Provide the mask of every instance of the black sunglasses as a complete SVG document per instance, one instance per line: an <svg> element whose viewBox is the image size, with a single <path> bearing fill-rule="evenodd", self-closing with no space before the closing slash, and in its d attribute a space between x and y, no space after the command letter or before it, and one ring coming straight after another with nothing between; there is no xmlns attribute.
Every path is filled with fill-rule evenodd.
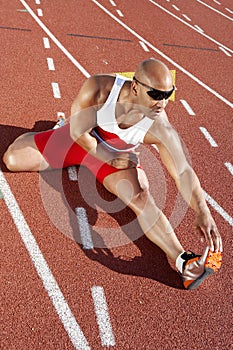
<svg viewBox="0 0 233 350"><path fill-rule="evenodd" d="M133 80L134 80L138 83L145 87L149 89L147 92L148 95L155 100L161 100L165 99L165 100L169 98L172 94L175 89L175 88L174 84L172 90L168 91L163 91L155 89L137 80L135 76L134 75Z"/></svg>

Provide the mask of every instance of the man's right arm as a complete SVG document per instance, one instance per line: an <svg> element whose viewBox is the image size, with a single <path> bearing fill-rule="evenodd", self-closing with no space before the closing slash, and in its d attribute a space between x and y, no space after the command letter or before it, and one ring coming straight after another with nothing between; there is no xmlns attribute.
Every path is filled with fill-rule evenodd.
<svg viewBox="0 0 233 350"><path fill-rule="evenodd" d="M93 76L84 83L73 103L71 108L70 129L70 134L71 138L90 154L95 157L108 164L119 169L125 169L131 166L135 167L137 165L130 161L129 153L125 153L120 155L109 151L90 134L91 130L97 126L96 119L96 114L99 107L98 106L103 104L107 98L108 90L104 94L101 88L100 77Z"/></svg>

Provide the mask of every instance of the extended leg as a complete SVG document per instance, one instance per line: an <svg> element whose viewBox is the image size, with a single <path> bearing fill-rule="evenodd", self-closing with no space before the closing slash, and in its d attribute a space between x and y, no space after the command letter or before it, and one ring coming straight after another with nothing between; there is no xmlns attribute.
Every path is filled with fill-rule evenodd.
<svg viewBox="0 0 233 350"><path fill-rule="evenodd" d="M174 261L184 250L175 234L175 233L169 222L163 213L156 205L149 191L147 177L142 169L127 169L107 176L104 180L104 187L117 196L134 211L137 216L140 225L143 231L148 238L157 245Z"/></svg>

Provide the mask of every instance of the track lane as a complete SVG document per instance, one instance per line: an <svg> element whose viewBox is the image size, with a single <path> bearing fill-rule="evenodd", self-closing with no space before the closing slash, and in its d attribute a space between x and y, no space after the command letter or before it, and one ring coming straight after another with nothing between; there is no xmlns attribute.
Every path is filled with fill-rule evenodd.
<svg viewBox="0 0 233 350"><path fill-rule="evenodd" d="M116 347L129 349L140 346L146 349L154 349L154 340L168 349L181 346L184 340L183 335L192 321L197 326L197 319L202 325L203 338L201 344L194 329L188 338L196 344L208 348L212 342L217 346L223 344L226 349L228 345L227 340L225 343L219 328L215 328L209 336L209 328L212 323L204 322L196 307L197 302L200 308L208 308L207 315L211 314L212 303L217 302L221 292L221 286L212 286L209 280L206 287L216 293L212 300L205 302L205 290L193 293L193 299L190 305L190 297L186 292L173 289L175 285L179 288L180 284L175 273L173 274L166 265L164 258L158 250L144 238L137 242L138 247L133 244L108 251L98 249L95 254L90 252L86 253L88 259L83 259L83 252L72 242L50 227L51 223L47 222L43 207L40 201L39 193L26 203L24 197L26 179L31 185L31 192L35 185L35 175L17 174L11 174L8 178L17 194L17 199L21 204L28 221L33 228L36 222L38 231L36 234L45 255L68 300L75 312L76 317L84 329L93 348L102 348L99 341L97 343L98 333L92 310L90 317L90 310L92 306L90 295L90 287L95 283L103 285L106 291L109 308L117 343ZM173 308L175 299L183 300L179 304L180 312L177 321L182 317L183 325L175 332ZM228 329L226 318L222 318L222 314L228 315L227 302L221 309L215 310L215 318L224 329ZM33 199L39 204L38 212L31 215L31 205ZM172 279L173 287L169 286L166 279L162 284L164 271ZM44 224L52 230L49 237L42 232ZM222 286L225 282L224 277L220 274L214 277ZM86 304L82 299L76 300L77 286L78 286L81 296L85 296ZM91 222L97 220L95 210L89 211ZM81 204L79 195L77 199L73 194L73 205ZM191 215L184 220L184 227L189 227ZM220 229L225 230L228 226L220 219ZM119 298L123 305L127 302L126 306L116 308L116 302L119 306ZM162 270L156 268L158 262L164 264ZM60 74L59 80L65 81L66 74ZM226 251L226 267L229 260L229 253ZM68 194L69 199L74 192L71 188ZM193 237L193 246L199 246ZM152 311L157 314L157 318L152 317ZM17 179L21 179L21 184L16 183ZM155 295L156 299L151 300L151 295ZM119 296L119 289L115 287L120 285L120 299ZM133 257L142 255L138 260ZM185 231L181 228L180 236ZM183 239L188 244L188 237ZM108 227L108 219L104 222ZM153 272L151 266L156 267ZM129 298L129 285L130 289L131 295ZM132 259L132 265L128 262ZM63 262L67 262L65 268ZM142 340L141 334L145 334ZM91 322L86 321L89 317ZM227 287L225 293L229 292ZM189 316L192 310L192 317ZM163 305L163 300L167 301Z"/></svg>

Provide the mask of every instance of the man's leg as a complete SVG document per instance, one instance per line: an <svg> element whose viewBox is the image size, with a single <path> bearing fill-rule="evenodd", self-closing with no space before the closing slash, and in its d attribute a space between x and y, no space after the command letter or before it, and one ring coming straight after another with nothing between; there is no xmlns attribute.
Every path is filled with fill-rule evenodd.
<svg viewBox="0 0 233 350"><path fill-rule="evenodd" d="M148 238L158 246L174 261L184 250L175 234L175 233L169 222L163 213L156 205L149 191L148 181L143 169L127 169L107 176L103 183L106 189L118 197L135 212L140 225L143 231Z"/></svg>
<svg viewBox="0 0 233 350"><path fill-rule="evenodd" d="M50 168L49 164L47 162L39 151L34 141L34 134L36 133L29 132L18 137L8 148L3 157L3 160L7 168L11 171L41 171L46 170Z"/></svg>
<svg viewBox="0 0 233 350"><path fill-rule="evenodd" d="M147 237L164 251L176 264L176 266L182 275L183 284L186 289L195 289L211 274L218 271L221 267L222 257L221 253L212 253L207 246L202 256L197 255L191 252L185 252L169 222L163 213L156 205L150 193L146 175L142 169L128 169L109 175L105 178L103 183L106 188L117 196L134 211L137 216L140 226Z"/></svg>

